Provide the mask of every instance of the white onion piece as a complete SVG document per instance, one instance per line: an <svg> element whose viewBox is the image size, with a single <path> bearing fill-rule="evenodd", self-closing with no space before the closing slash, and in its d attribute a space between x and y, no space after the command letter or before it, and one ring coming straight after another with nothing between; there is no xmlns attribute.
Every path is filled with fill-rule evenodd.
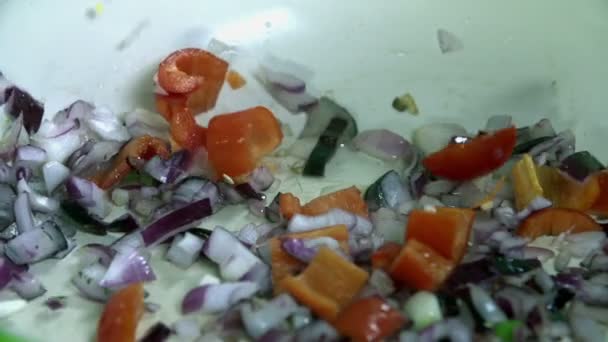
<svg viewBox="0 0 608 342"><path fill-rule="evenodd" d="M286 294L283 294L276 297L269 302L265 303L260 309L255 310L250 303L246 303L241 306L240 311L243 323L248 334L254 338L258 338L271 329L276 327L279 325L290 316L295 313L298 308L298 306L292 297Z"/></svg>
<svg viewBox="0 0 608 342"><path fill-rule="evenodd" d="M393 281L387 273L380 269L374 269L371 274L369 279L369 283L373 288L377 290L380 295L384 296L388 296L395 291L395 287Z"/></svg>
<svg viewBox="0 0 608 342"><path fill-rule="evenodd" d="M42 168L42 174L45 182L47 193L50 194L69 177L70 171L66 166L56 161L48 161Z"/></svg>
<svg viewBox="0 0 608 342"><path fill-rule="evenodd" d="M47 291L39 279L29 272L22 272L13 275L13 278L10 285L11 289L17 293L20 297L26 300L31 300L44 295Z"/></svg>
<svg viewBox="0 0 608 342"><path fill-rule="evenodd" d="M31 230L35 229L35 225L34 218L31 207L28 193L19 193L14 203L14 215L16 223L17 228L20 233L24 233Z"/></svg>
<svg viewBox="0 0 608 342"><path fill-rule="evenodd" d="M31 144L44 149L47 150L48 160L64 163L72 153L82 146L86 141L85 137L78 130L74 129L66 133L56 137L48 138L44 137L39 134L37 134L31 137Z"/></svg>
<svg viewBox="0 0 608 342"><path fill-rule="evenodd" d="M222 312L240 301L252 297L258 290L258 286L253 282L241 282L223 283L215 285L204 285L193 289L187 293L182 302L182 313L187 314L195 312L212 313Z"/></svg>
<svg viewBox="0 0 608 342"><path fill-rule="evenodd" d="M486 322L490 324L495 324L506 320L507 318L504 312L497 305L487 292L478 286L473 284L468 284L472 302L476 310L484 320Z"/></svg>
<svg viewBox="0 0 608 342"><path fill-rule="evenodd" d="M17 147L14 161L15 165L25 165L32 168L36 168L42 165L47 159L47 154L45 150L41 148L29 145Z"/></svg>
<svg viewBox="0 0 608 342"><path fill-rule="evenodd" d="M408 317L412 320L416 329L421 329L442 320L443 316L437 296L431 292L425 291L419 291L407 300L404 306L404 311Z"/></svg>
<svg viewBox="0 0 608 342"><path fill-rule="evenodd" d="M355 148L374 157L384 160L394 160L396 159L411 160L416 152L412 147L408 141L401 136L387 129L377 129L373 130L368 130L361 132L353 139L352 143Z"/></svg>
<svg viewBox="0 0 608 342"><path fill-rule="evenodd" d="M209 238L205 243L203 250L207 257L219 265L221 277L230 281L239 280L253 268L257 264L263 262L258 258L248 249L231 233L220 227L216 227L213 231Z"/></svg>
<svg viewBox="0 0 608 342"><path fill-rule="evenodd" d="M152 281L156 279L156 277L148 260L149 258L145 251L134 249L129 251L119 252L115 255L107 271L99 282L99 286L111 288L120 287L134 283L141 282Z"/></svg>
<svg viewBox="0 0 608 342"><path fill-rule="evenodd" d="M399 215L393 210L386 208L381 208L371 214L371 220L376 231L383 236L386 241L390 241L398 243L403 243L405 238L407 217L404 215Z"/></svg>
<svg viewBox="0 0 608 342"><path fill-rule="evenodd" d="M88 213L99 219L105 218L110 212L112 208L112 203L107 199L107 194L94 183L88 180L73 176L68 178L66 185L66 189L70 198L78 202L78 204L87 209Z"/></svg>
<svg viewBox="0 0 608 342"><path fill-rule="evenodd" d="M81 294L87 298L97 301L104 302L109 297L112 292L110 289L100 286L99 283L107 271L106 267L98 263L94 263L85 267L76 274L72 279L72 283L77 287Z"/></svg>
<svg viewBox="0 0 608 342"><path fill-rule="evenodd" d="M21 131L24 130L23 125L23 119L21 115L19 117L10 123L6 130L0 133L0 157L5 158L10 158L14 152L16 147L18 143L19 136L21 135ZM9 121L8 114L5 114L6 118L1 118Z"/></svg>
<svg viewBox="0 0 608 342"><path fill-rule="evenodd" d="M33 191L25 179L20 179L17 183L17 189L18 193L28 193L28 199L33 210L40 212L48 213L52 213L56 212L59 208L60 204L58 200L54 198L45 196Z"/></svg>
<svg viewBox="0 0 608 342"><path fill-rule="evenodd" d="M45 259L67 248L67 241L58 226L53 221L46 221L39 227L22 233L13 239L7 242L5 246L5 255L13 262L18 265L31 264Z"/></svg>
<svg viewBox="0 0 608 342"><path fill-rule="evenodd" d="M371 222L367 219L340 209L332 209L326 213L316 216L310 216L298 214L294 215L290 220L288 224L288 232L300 232L312 230L340 224L346 225L349 230L354 234L361 235L369 235L373 229Z"/></svg>
<svg viewBox="0 0 608 342"><path fill-rule="evenodd" d="M182 269L186 269L192 265L198 257L205 241L194 234L187 232L182 236L175 237L167 253L166 258L174 264Z"/></svg>
<svg viewBox="0 0 608 342"><path fill-rule="evenodd" d="M91 112L89 117L85 122L87 126L103 140L108 140L122 142L126 141L130 139L130 135L123 123L109 108L101 106L96 108Z"/></svg>
<svg viewBox="0 0 608 342"><path fill-rule="evenodd" d="M444 29L439 29L437 32L437 37L440 50L444 54L458 51L463 49L463 44L461 40L457 36L450 32Z"/></svg>
<svg viewBox="0 0 608 342"><path fill-rule="evenodd" d="M414 133L413 143L417 147L426 155L430 154L442 149L450 143L453 137L458 136L466 136L467 132L462 125L445 123L434 123L425 125L417 129Z"/></svg>

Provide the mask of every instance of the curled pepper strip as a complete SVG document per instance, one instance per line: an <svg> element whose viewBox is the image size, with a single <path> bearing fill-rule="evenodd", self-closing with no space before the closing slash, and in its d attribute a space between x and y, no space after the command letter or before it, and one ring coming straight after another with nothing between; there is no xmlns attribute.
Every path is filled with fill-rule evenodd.
<svg viewBox="0 0 608 342"><path fill-rule="evenodd" d="M133 139L123 146L119 154L114 159L113 165L108 169L99 173L92 177L92 181L96 183L101 188L105 190L110 188L117 184L134 169L133 162L137 160L146 161L157 155L164 159L170 158L170 150L165 141L161 139L147 135L145 135Z"/></svg>

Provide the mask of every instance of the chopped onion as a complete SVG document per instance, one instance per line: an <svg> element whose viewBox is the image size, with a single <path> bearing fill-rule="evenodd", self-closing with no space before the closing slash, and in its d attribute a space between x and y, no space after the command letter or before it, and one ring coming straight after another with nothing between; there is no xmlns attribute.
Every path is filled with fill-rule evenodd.
<svg viewBox="0 0 608 342"><path fill-rule="evenodd" d="M34 169L40 167L47 159L47 154L45 150L41 148L29 145L24 145L16 148L14 161L14 165L26 166Z"/></svg>
<svg viewBox="0 0 608 342"><path fill-rule="evenodd" d="M480 287L473 284L468 284L472 303L476 310L484 320L486 322L489 324L495 324L503 321L507 319L505 314L496 304L492 299L488 293Z"/></svg>
<svg viewBox="0 0 608 342"><path fill-rule="evenodd" d="M236 282L204 285L193 289L187 293L182 302L182 313L187 314L196 312L211 313L216 313L224 311L240 301L252 297L258 290L258 286L253 282Z"/></svg>
<svg viewBox="0 0 608 342"><path fill-rule="evenodd" d="M261 260L258 258L248 249L231 233L220 227L216 227L209 238L205 243L203 250L207 257L219 265L220 269L220 273L224 279L231 281L239 280L257 264L261 263Z"/></svg>
<svg viewBox="0 0 608 342"><path fill-rule="evenodd" d="M183 175L184 175L192 160L190 153L186 150L181 150L171 155L171 156L168 160L164 160L157 156L154 157L147 162L144 167L144 171L157 180L162 183L174 183Z"/></svg>
<svg viewBox="0 0 608 342"><path fill-rule="evenodd" d="M290 316L295 313L298 308L298 306L292 297L286 294L282 294L274 298L269 302L265 303L261 308L255 309L250 303L246 303L241 306L240 311L244 326L249 336L256 339L260 337L270 330L277 327L282 323Z"/></svg>
<svg viewBox="0 0 608 342"><path fill-rule="evenodd" d="M70 171L67 167L60 163L56 161L48 161L42 168L42 172L46 187L47 193L50 194L69 177Z"/></svg>
<svg viewBox="0 0 608 342"><path fill-rule="evenodd" d="M416 152L407 140L406 140L401 136L389 130L383 129L378 129L374 130L367 130L359 133L353 140L353 146L357 149L362 151L365 153L377 158L390 161L391 160L400 159L408 161L412 160Z"/></svg>
<svg viewBox="0 0 608 342"><path fill-rule="evenodd" d="M267 167L262 166L253 170L249 176L249 183L254 190L258 191L266 191L274 183L275 179L273 175Z"/></svg>
<svg viewBox="0 0 608 342"><path fill-rule="evenodd" d="M98 219L103 219L109 214L112 208L112 205L108 199L107 194L94 183L88 180L78 177L72 176L68 178L66 185L66 190L71 199L77 202L78 204L87 209L87 212Z"/></svg>
<svg viewBox="0 0 608 342"><path fill-rule="evenodd" d="M14 215L16 223L17 229L20 233L24 233L35 229L35 225L33 213L31 207L28 193L23 192L18 194L16 199L14 203Z"/></svg>
<svg viewBox="0 0 608 342"><path fill-rule="evenodd" d="M29 272L21 272L13 275L13 278L10 285L12 290L16 292L20 297L26 300L31 300L41 296L47 292L46 288L42 284L34 275Z"/></svg>
<svg viewBox="0 0 608 342"><path fill-rule="evenodd" d="M52 213L58 210L60 205L58 200L54 198L45 196L33 191L25 179L20 179L17 183L17 191L20 193L28 193L28 199L33 210L40 212L48 213Z"/></svg>
<svg viewBox="0 0 608 342"><path fill-rule="evenodd" d="M473 334L461 320L454 318L450 318L436 323L428 327L420 332L418 340L420 342L430 342L439 341L443 339L447 339L452 342L464 342L473 341Z"/></svg>
<svg viewBox="0 0 608 342"><path fill-rule="evenodd" d="M181 236L175 237L167 253L166 258L174 264L182 269L186 269L192 265L198 257L202 249L204 242L205 241L193 234L187 232Z"/></svg>
<svg viewBox="0 0 608 342"><path fill-rule="evenodd" d="M339 340L339 333L328 323L324 321L320 320L308 325L303 327L298 330L296 334L296 341L335 341Z"/></svg>
<svg viewBox="0 0 608 342"><path fill-rule="evenodd" d="M419 291L409 298L404 305L404 311L408 318L413 321L415 329L422 329L426 327L442 320L443 316L437 296L431 292L425 291Z"/></svg>
<svg viewBox="0 0 608 342"><path fill-rule="evenodd" d="M109 140L113 141L124 142L130 139L130 135L123 123L108 107L96 107L90 114L90 115L85 122L89 128L99 136L103 140Z"/></svg>
<svg viewBox="0 0 608 342"><path fill-rule="evenodd" d="M144 228L140 232L141 236L146 247L150 247L158 244L175 235L191 228L200 220L212 214L211 204L209 198L205 198L191 203L185 206L171 212L166 215L159 218Z"/></svg>
<svg viewBox="0 0 608 342"><path fill-rule="evenodd" d="M99 282L102 287L107 287L111 288L122 287L133 283L151 281L155 280L156 277L148 260L149 258L143 250L133 249L132 250L119 252L115 255L107 271Z"/></svg>
<svg viewBox="0 0 608 342"><path fill-rule="evenodd" d="M340 245L334 238L324 237L312 239L303 239L290 237L282 238L281 245L283 250L295 258L299 260L307 263L311 261L317 253L321 246L325 246L336 251L340 251Z"/></svg>
<svg viewBox="0 0 608 342"><path fill-rule="evenodd" d="M85 267L81 270L72 278L72 282L82 295L86 298L96 301L104 302L108 299L112 292L112 290L101 286L100 283L107 271L107 267L95 262Z"/></svg>
<svg viewBox="0 0 608 342"><path fill-rule="evenodd" d="M114 141L109 141L95 142L89 141L73 153L69 158L66 165L72 169L72 174L83 177L87 176L91 176L106 168L113 158L120 150L122 143Z"/></svg>
<svg viewBox="0 0 608 342"><path fill-rule="evenodd" d="M384 271L380 269L374 269L371 273L369 280L369 284L382 296L388 296L395 291L395 287L393 282L389 275Z"/></svg>
<svg viewBox="0 0 608 342"><path fill-rule="evenodd" d="M85 136L75 126L74 128L56 137L47 137L43 136L39 133L31 137L31 144L44 149L47 151L48 160L64 163L70 155L80 148L86 141Z"/></svg>
<svg viewBox="0 0 608 342"><path fill-rule="evenodd" d="M292 217L288 224L288 232L302 232L340 224L345 224L351 233L358 235L369 235L373 229L371 222L364 218L340 209L332 209L326 213L316 216L310 216L297 214Z"/></svg>
<svg viewBox="0 0 608 342"><path fill-rule="evenodd" d="M46 259L54 254L67 248L67 241L58 226L52 221L46 221L39 227L22 233L15 238L9 241L5 246L5 255L16 264L21 265L34 263Z"/></svg>
<svg viewBox="0 0 608 342"><path fill-rule="evenodd" d="M189 203L205 199L209 199L212 209L217 210L220 203L220 195L218 186L212 182L202 178L193 177L185 180L177 187L172 196L172 201L183 203Z"/></svg>
<svg viewBox="0 0 608 342"><path fill-rule="evenodd" d="M33 98L29 93L17 87L11 87L9 90L9 94L6 100L6 111L14 117L23 117L23 125L28 134L34 134L39 129L44 111L44 107L42 103Z"/></svg>
<svg viewBox="0 0 608 342"><path fill-rule="evenodd" d="M376 231L383 236L386 241L390 241L398 243L403 243L405 238L406 230L407 217L403 215L400 215L393 210L386 208L381 208L371 214L371 220Z"/></svg>
<svg viewBox="0 0 608 342"><path fill-rule="evenodd" d="M526 246L523 251L523 255L524 259L538 259L542 262L544 262L551 258L552 258L556 255L555 254L552 250L545 248L529 246Z"/></svg>

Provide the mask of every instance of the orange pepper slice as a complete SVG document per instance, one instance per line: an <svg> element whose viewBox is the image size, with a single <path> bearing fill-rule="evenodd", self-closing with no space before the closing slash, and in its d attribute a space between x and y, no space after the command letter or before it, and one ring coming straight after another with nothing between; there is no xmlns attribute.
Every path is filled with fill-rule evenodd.
<svg viewBox="0 0 608 342"><path fill-rule="evenodd" d="M144 310L144 290L141 283L137 283L124 288L112 295L112 296L106 304L98 324L97 337L97 342L132 342L136 341L136 330L138 322L142 315Z"/></svg>
<svg viewBox="0 0 608 342"><path fill-rule="evenodd" d="M272 281L274 285L274 291L276 295L285 291L281 286L281 281L285 278L296 274L305 268L306 264L293 257L288 253L284 251L281 245L281 239L277 238L272 238L269 243L271 258ZM338 241L343 251L348 254L349 253L348 238L348 228L343 225L338 225L305 232L286 234L280 237L290 238L311 239L322 237L330 237Z"/></svg>
<svg viewBox="0 0 608 342"><path fill-rule="evenodd" d="M246 83L246 81L242 75L236 71L232 70L229 70L227 76L227 81L230 87L235 90L240 88L244 86Z"/></svg>
<svg viewBox="0 0 608 342"><path fill-rule="evenodd" d="M326 247L321 247L315 257L301 275L287 277L281 281L281 286L301 303L307 306L318 316L330 322L336 318L341 310L351 302L367 282L369 276L367 272Z"/></svg>
<svg viewBox="0 0 608 342"><path fill-rule="evenodd" d="M545 235L558 235L562 233L568 232L573 234L592 231L603 231L602 227L592 218L583 212L571 209L557 208L548 208L536 212L526 218L516 231L517 235L533 239Z"/></svg>
<svg viewBox="0 0 608 342"><path fill-rule="evenodd" d="M424 290L433 291L440 287L450 274L454 266L452 262L444 257L428 246L414 239L409 239L391 266L390 275L397 284L419 290Z"/></svg>
<svg viewBox="0 0 608 342"><path fill-rule="evenodd" d="M318 197L309 202L303 206L301 206L299 199L290 193L281 194L279 201L280 208L283 216L289 219L296 213L313 216L320 215L325 213L332 209L341 209L363 217L368 217L368 209L367 205L363 199L360 190L353 186L341 190Z"/></svg>
<svg viewBox="0 0 608 342"><path fill-rule="evenodd" d="M598 181L598 177L588 177L584 182L580 182L570 177L566 174L555 168L547 166L537 166L537 172L539 181L544 192L545 197L553 202L554 207L585 211L590 209L596 201L600 195L600 186Z"/></svg>
<svg viewBox="0 0 608 342"><path fill-rule="evenodd" d="M363 342L380 341L395 334L405 323L405 317L382 299L377 297L368 297L356 301L352 303L341 312L338 318L333 325L342 335L349 337L352 341L359 342Z"/></svg>

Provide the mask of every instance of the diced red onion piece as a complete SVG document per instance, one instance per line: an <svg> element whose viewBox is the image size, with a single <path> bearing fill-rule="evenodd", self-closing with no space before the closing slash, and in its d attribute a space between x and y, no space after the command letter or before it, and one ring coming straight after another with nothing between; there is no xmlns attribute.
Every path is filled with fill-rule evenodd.
<svg viewBox="0 0 608 342"><path fill-rule="evenodd" d="M18 194L14 204L14 215L18 231L21 233L24 233L35 229L34 216L31 207L28 193L22 193Z"/></svg>
<svg viewBox="0 0 608 342"><path fill-rule="evenodd" d="M86 141L85 135L76 128L73 128L58 136L54 137L45 137L38 134L31 137L31 144L44 149L47 151L48 160L64 163L70 155L80 148Z"/></svg>
<svg viewBox="0 0 608 342"><path fill-rule="evenodd" d="M105 245L95 243L91 243L83 246L79 249L80 253L83 254L83 264L99 263L105 267L109 266L115 254L113 249Z"/></svg>
<svg viewBox="0 0 608 342"><path fill-rule="evenodd" d="M171 156L168 160L164 160L157 156L147 161L144 167L144 171L157 180L162 183L173 183L186 172L191 162L191 158L190 153L186 150L181 150L171 155Z"/></svg>
<svg viewBox="0 0 608 342"><path fill-rule="evenodd" d="M101 286L99 283L107 272L107 267L104 266L98 263L94 263L85 267L81 270L72 278L72 282L79 291L84 297L95 301L104 302L108 299L112 292L112 290Z"/></svg>
<svg viewBox="0 0 608 342"><path fill-rule="evenodd" d="M268 82L272 85L285 91L291 93L303 93L306 89L306 83L301 79L293 75L283 72L264 69L264 72L267 83Z"/></svg>
<svg viewBox="0 0 608 342"><path fill-rule="evenodd" d="M248 249L231 233L220 227L216 227L213 231L209 238L205 243L203 250L207 257L219 265L220 269L220 273L224 279L231 281L238 280L253 268L257 264L262 262Z"/></svg>
<svg viewBox="0 0 608 342"><path fill-rule="evenodd" d="M381 295L386 297L393 293L395 289L394 283L388 274L382 270L378 269L374 269L371 274L369 280L369 284Z"/></svg>
<svg viewBox="0 0 608 342"><path fill-rule="evenodd" d="M267 89L274 99L278 102L290 112L295 113L305 111L314 106L318 103L318 98L305 92L298 92L296 93L288 91L280 87L270 84L272 85L267 86Z"/></svg>
<svg viewBox="0 0 608 342"><path fill-rule="evenodd" d="M274 298L270 301L266 303L260 308L256 310L250 303L246 303L241 306L240 311L244 326L248 334L253 338L258 338L265 334L268 331L280 325L290 316L295 313L298 308L298 306L292 297L286 294L282 294Z"/></svg>
<svg viewBox="0 0 608 342"><path fill-rule="evenodd" d="M9 285L14 275L17 274L22 273L27 271L27 266L16 265L9 259L0 256L0 290L2 290L8 285Z"/></svg>
<svg viewBox="0 0 608 342"><path fill-rule="evenodd" d="M371 214L371 220L376 232L383 236L386 241L392 241L398 243L403 243L406 233L406 229L407 217L404 215L400 215L393 210L386 208L381 208Z"/></svg>
<svg viewBox="0 0 608 342"><path fill-rule="evenodd" d="M187 293L182 302L182 313L187 314L196 312L213 313L222 312L240 301L252 297L258 290L258 286L253 282L232 282L227 283L204 285L191 290Z"/></svg>
<svg viewBox="0 0 608 342"><path fill-rule="evenodd" d="M212 214L212 210L209 197L189 204L171 212L153 222L141 230L140 234L146 247L150 247L161 243L167 239L192 227L200 220Z"/></svg>
<svg viewBox="0 0 608 342"><path fill-rule="evenodd" d="M39 279L29 272L23 272L12 275L14 276L10 284L11 289L17 293L20 297L26 300L31 300L41 296L46 293L46 289L39 280Z"/></svg>
<svg viewBox="0 0 608 342"><path fill-rule="evenodd" d="M25 179L22 179L17 182L17 191L20 193L27 193L30 204L32 209L39 212L50 213L56 212L59 208L60 204L58 200L54 198L45 196L33 191Z"/></svg>
<svg viewBox="0 0 608 342"><path fill-rule="evenodd" d="M239 279L239 281L250 281L256 283L258 286L260 294L268 294L272 289L270 268L266 263L260 262L255 264L252 268Z"/></svg>
<svg viewBox="0 0 608 342"><path fill-rule="evenodd" d="M408 141L401 136L387 129L377 129L373 130L368 130L361 132L354 138L352 143L355 148L364 152L365 153L377 158L388 161L397 159L410 160L416 152Z"/></svg>
<svg viewBox="0 0 608 342"><path fill-rule="evenodd" d="M105 170L109 163L111 163L112 159L120 150L122 143L114 141L107 141L95 142L89 141L70 156L66 165L72 169L72 174L83 177L93 175L102 170Z"/></svg>
<svg viewBox="0 0 608 342"><path fill-rule="evenodd" d="M167 253L166 258L175 265L183 269L186 269L192 265L198 257L205 241L193 234L187 232L181 236L175 237Z"/></svg>
<svg viewBox="0 0 608 342"><path fill-rule="evenodd" d="M252 246L256 244L260 236L260 233L257 228L255 224L251 223L247 224L240 229L237 235L238 240L247 246Z"/></svg>
<svg viewBox="0 0 608 342"><path fill-rule="evenodd" d="M15 238L9 241L5 246L5 255L16 264L21 265L34 263L45 259L67 248L67 241L63 234L55 223L51 221L46 221L39 227L22 233Z"/></svg>
<svg viewBox="0 0 608 342"><path fill-rule="evenodd" d="M152 281L156 279L156 277L148 261L148 257L143 250L135 249L127 252L120 252L115 255L106 273L100 281L99 286L112 288L121 287L134 283Z"/></svg>
<svg viewBox="0 0 608 342"><path fill-rule="evenodd" d="M6 101L6 111L14 117L23 117L23 124L28 134L34 134L39 129L44 111L44 107L42 103L33 98L29 93L17 87L12 87L9 91L9 95Z"/></svg>
<svg viewBox="0 0 608 342"><path fill-rule="evenodd" d="M130 139L130 135L123 123L108 107L96 107L85 122L89 128L99 136L102 140L106 140L124 142Z"/></svg>
<svg viewBox="0 0 608 342"><path fill-rule="evenodd" d="M297 214L292 217L288 224L288 232L300 232L313 230L335 225L342 224L346 225L349 230L354 234L359 235L369 235L373 229L371 222L365 218L359 216L340 209L332 209L326 213L316 216L310 216Z"/></svg>
<svg viewBox="0 0 608 342"><path fill-rule="evenodd" d="M48 161L42 168L42 174L45 182L47 193L50 194L69 177L70 171L67 167L60 163L56 161Z"/></svg>
<svg viewBox="0 0 608 342"><path fill-rule="evenodd" d="M260 217L264 217L265 213L266 204L264 200L250 199L248 199L247 202L249 212L255 216Z"/></svg>
<svg viewBox="0 0 608 342"><path fill-rule="evenodd" d="M296 341L335 341L339 340L339 335L337 331L329 324L325 321L319 320L303 327L298 330L296 334Z"/></svg>
<svg viewBox="0 0 608 342"><path fill-rule="evenodd" d="M487 292L480 287L473 284L468 284L472 303L476 310L484 320L486 322L489 324L495 324L506 320L507 318L505 314L496 304Z"/></svg>
<svg viewBox="0 0 608 342"><path fill-rule="evenodd" d="M88 180L78 177L72 176L67 179L66 188L68 194L71 199L76 201L78 204L87 209L88 213L99 219L103 219L110 213L112 206L105 192L94 183Z"/></svg>
<svg viewBox="0 0 608 342"><path fill-rule="evenodd" d="M209 199L212 209L216 210L220 202L220 196L218 186L212 182L205 179L193 177L187 179L181 183L174 192L172 196L172 201L183 203L189 203L205 199Z"/></svg>
<svg viewBox="0 0 608 342"><path fill-rule="evenodd" d="M45 150L41 148L35 146L27 145L17 147L15 154L15 161L13 162L23 165L23 163L27 163L26 165L33 168L39 167L41 165L45 162L47 158L47 154Z"/></svg>

